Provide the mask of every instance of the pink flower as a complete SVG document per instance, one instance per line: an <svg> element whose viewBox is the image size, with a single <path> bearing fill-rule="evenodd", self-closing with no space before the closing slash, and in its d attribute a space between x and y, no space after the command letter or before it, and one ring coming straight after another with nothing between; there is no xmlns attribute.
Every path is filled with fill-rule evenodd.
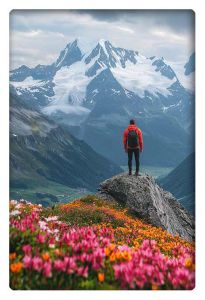
<svg viewBox="0 0 205 300"><path fill-rule="evenodd" d="M54 268L58 271L60 271L65 272L66 268L66 263L63 261L59 259L58 259L54 261Z"/></svg>
<svg viewBox="0 0 205 300"><path fill-rule="evenodd" d="M32 248L28 243L27 245L23 245L22 247L22 251L23 250L25 254L30 254L30 253L32 249Z"/></svg>
<svg viewBox="0 0 205 300"><path fill-rule="evenodd" d="M39 233L36 237L37 242L41 244L43 244L44 243L46 238L45 235L40 234Z"/></svg>
<svg viewBox="0 0 205 300"><path fill-rule="evenodd" d="M84 267L85 266L81 266L77 268L76 271L78 275L84 277L88 277L88 266Z"/></svg>
<svg viewBox="0 0 205 300"><path fill-rule="evenodd" d="M52 275L52 267L51 262L45 262L43 266L43 275L46 277L51 277Z"/></svg>
<svg viewBox="0 0 205 300"><path fill-rule="evenodd" d="M59 221L55 217L42 218L34 206L29 212L24 211L24 204L21 204L21 214L17 217L11 215L11 229L16 228L18 232L23 231L35 232L31 235L32 245L23 245L22 248L24 255L22 260L25 274L32 271L39 272L38 277L41 281L42 274L46 277L52 277L52 269L54 269L54 284L59 280L60 284L69 277L77 276L82 277L88 277L89 273L96 273L96 271L107 267L107 261L110 261L110 268L113 268L115 279L120 284L123 289L148 289L153 286L161 288L167 287L177 289L192 289L195 283L194 262L194 252L191 248L183 246L177 246L173 251L171 258L162 254L157 246L156 241L148 240L144 240L139 248L132 248L127 245L129 242L129 235L126 239L126 243L120 246L116 246L113 251L113 255L115 259L111 261L109 257L105 255L105 249L115 240L114 229L110 228L95 226L86 226L82 227L74 226L70 227L66 224ZM40 255L49 251L49 260L43 260ZM120 258L124 251L130 254L130 259ZM55 246L57 250L49 249ZM35 250L35 257L32 256ZM33 241L33 236L37 237ZM44 277L43 282L46 282Z"/></svg>
<svg viewBox="0 0 205 300"><path fill-rule="evenodd" d="M67 273L70 274L74 273L74 272L76 268L76 263L74 257L68 257L67 260Z"/></svg>
<svg viewBox="0 0 205 300"><path fill-rule="evenodd" d="M32 257L28 255L25 255L23 259L23 262L24 268L28 268L31 267L32 263Z"/></svg>
<svg viewBox="0 0 205 300"><path fill-rule="evenodd" d="M37 271L41 271L42 269L43 264L43 260L39 257L38 256L34 256L32 260L32 265L33 269Z"/></svg>

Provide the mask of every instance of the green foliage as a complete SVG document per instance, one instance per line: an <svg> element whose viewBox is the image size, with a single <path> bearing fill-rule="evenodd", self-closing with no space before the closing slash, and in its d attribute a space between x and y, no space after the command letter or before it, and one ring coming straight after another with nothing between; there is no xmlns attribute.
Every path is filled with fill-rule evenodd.
<svg viewBox="0 0 205 300"><path fill-rule="evenodd" d="M85 204L89 204L94 206L97 207L108 207L119 210L123 208L123 205L118 203L117 201L109 201L102 199L101 198L94 195L88 195L80 199L81 202Z"/></svg>

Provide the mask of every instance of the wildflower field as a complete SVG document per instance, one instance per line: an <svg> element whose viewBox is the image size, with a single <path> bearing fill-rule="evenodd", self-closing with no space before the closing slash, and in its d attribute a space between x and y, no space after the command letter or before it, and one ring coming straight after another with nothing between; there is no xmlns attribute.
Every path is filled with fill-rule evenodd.
<svg viewBox="0 0 205 300"><path fill-rule="evenodd" d="M52 208L44 208L40 205L35 205L23 200L18 201L10 200L10 288L15 289L111 289L193 289L195 285L195 258L194 245L178 237L174 237L166 231L143 222L130 214L128 210L113 202L109 202L99 199L94 196L87 196L71 203L58 205Z"/></svg>

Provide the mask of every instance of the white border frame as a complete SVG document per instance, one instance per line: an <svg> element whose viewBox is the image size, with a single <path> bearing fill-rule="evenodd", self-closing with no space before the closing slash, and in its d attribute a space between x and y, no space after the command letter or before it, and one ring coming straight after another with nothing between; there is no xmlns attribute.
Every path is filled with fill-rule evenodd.
<svg viewBox="0 0 205 300"><path fill-rule="evenodd" d="M0 48L1 54L1 68L0 72L1 76L0 81L1 85L0 92L0 122L1 120L0 132L1 150L0 161L1 170L0 191L1 195L0 200L0 236L1 240L0 247L0 294L2 300L15 299L23 300L34 299L38 297L48 297L52 300L59 296L62 300L71 298L96 299L100 300L109 297L109 299L124 299L126 297L132 298L143 297L147 299L186 299L204 299L205 275L204 235L203 231L204 227L205 200L203 183L205 174L204 161L205 154L204 147L205 133L204 135L205 126L204 122L205 116L205 87L203 74L205 69L205 46L203 42L204 38L205 18L203 7L204 1L200 0L148 0L138 1L127 0L122 2L103 0L99 5L97 1L89 0L60 0L56 1L48 0L8 0L6 1L2 0L0 5L1 35L1 44ZM9 130L9 88L8 84L9 72L9 12L14 9L191 9L195 11L196 15L196 245L197 251L196 260L196 288L192 291L93 291L14 291L9 288L8 245L8 205L9 193L8 189L9 179L9 138L8 134Z"/></svg>

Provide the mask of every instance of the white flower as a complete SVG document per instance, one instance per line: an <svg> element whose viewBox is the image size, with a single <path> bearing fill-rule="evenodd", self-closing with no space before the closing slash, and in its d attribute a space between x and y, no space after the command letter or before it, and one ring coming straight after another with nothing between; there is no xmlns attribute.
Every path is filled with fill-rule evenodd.
<svg viewBox="0 0 205 300"><path fill-rule="evenodd" d="M22 207L22 206L19 202L16 206L17 209Z"/></svg>
<svg viewBox="0 0 205 300"><path fill-rule="evenodd" d="M56 221L58 218L58 216L54 216L50 217L44 219L48 222L49 221Z"/></svg>
<svg viewBox="0 0 205 300"><path fill-rule="evenodd" d="M46 230L47 229L47 225L45 221L39 221L39 225L42 230Z"/></svg>
<svg viewBox="0 0 205 300"><path fill-rule="evenodd" d="M18 203L17 200L11 200L10 203L14 205L16 205Z"/></svg>
<svg viewBox="0 0 205 300"><path fill-rule="evenodd" d="M56 221L57 224L62 224L62 221Z"/></svg>
<svg viewBox="0 0 205 300"><path fill-rule="evenodd" d="M51 248L55 248L55 244L49 244L50 249Z"/></svg>
<svg viewBox="0 0 205 300"><path fill-rule="evenodd" d="M22 213L18 210L14 210L12 211L11 211L10 215L13 216L21 214Z"/></svg>

